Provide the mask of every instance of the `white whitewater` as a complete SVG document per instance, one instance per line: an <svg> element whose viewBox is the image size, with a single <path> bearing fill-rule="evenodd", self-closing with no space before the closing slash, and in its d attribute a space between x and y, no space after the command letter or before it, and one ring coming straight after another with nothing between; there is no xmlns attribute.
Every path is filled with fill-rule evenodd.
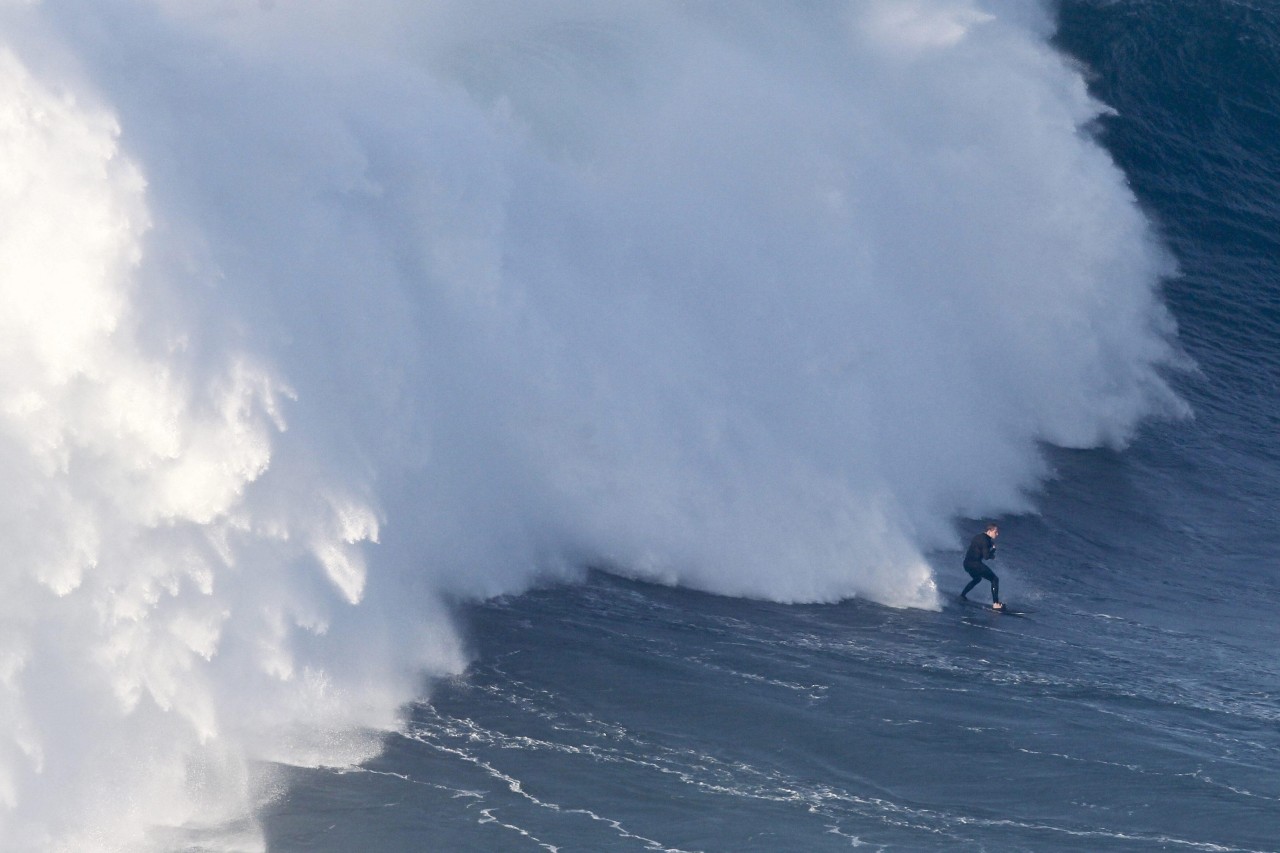
<svg viewBox="0 0 1280 853"><path fill-rule="evenodd" d="M263 763L342 764L368 757L427 675L458 671L467 659L447 602L522 590L540 577L570 578L587 565L725 594L810 602L861 596L901 607L936 604L928 550L959 544L952 518L1024 510L1046 472L1037 445L1123 444L1143 417L1183 410L1159 375L1178 360L1156 288L1169 266L1115 166L1084 129L1100 114L1078 71L1048 47L1048 18L1020 3L930 0L837 3L331 2L5 0L0 9L0 498L0 849L163 850L211 826L208 845L261 848L247 815L271 787Z"/></svg>

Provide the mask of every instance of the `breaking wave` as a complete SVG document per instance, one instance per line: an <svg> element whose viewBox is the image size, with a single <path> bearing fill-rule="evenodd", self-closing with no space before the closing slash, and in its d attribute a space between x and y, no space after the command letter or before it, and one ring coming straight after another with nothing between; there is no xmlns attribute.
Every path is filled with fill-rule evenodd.
<svg viewBox="0 0 1280 853"><path fill-rule="evenodd" d="M1144 417L1184 412L1161 373L1179 361L1157 285L1172 268L1116 167L1087 130L1105 108L1089 98L1081 72L1052 49L1049 11L991 0L883 0L827 4L614 2L123 0L96 3L0 2L0 217L0 530L8 555L0 580L0 844L7 849L162 849L211 827L218 844L253 849L263 842L244 818L270 789L269 764L341 764L369 757L426 675L458 671L467 659L448 604L525 589L540 578L572 578L587 565L725 594L810 602L861 596L894 605L934 605L929 550L958 545L953 518L1031 509L1029 495L1048 473L1038 445L1122 445Z"/></svg>

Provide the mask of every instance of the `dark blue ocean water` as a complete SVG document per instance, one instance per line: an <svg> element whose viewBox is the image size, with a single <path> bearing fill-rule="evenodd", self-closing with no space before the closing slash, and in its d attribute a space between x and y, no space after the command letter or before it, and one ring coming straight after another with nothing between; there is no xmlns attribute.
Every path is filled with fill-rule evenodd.
<svg viewBox="0 0 1280 853"><path fill-rule="evenodd" d="M1190 420L1149 424L1125 451L1044 449L1057 475L1038 498L1039 515L1003 518L999 569L1006 598L1034 611L1021 619L949 604L940 612L895 610L860 601L824 606L788 606L650 586L592 572L581 585L543 589L462 610L476 663L453 682L435 684L382 757L355 771L300 771L264 818L272 850L598 851L1023 850L1279 850L1280 842L1280 666L1277 659L1280 462L1280 5L1236 0L1068 0L1061 5L1058 44L1086 65L1095 94L1117 110L1096 129L1177 259L1180 271L1165 287L1183 347L1198 367L1174 380L1196 415ZM942 586L964 584L958 552L930 555Z"/></svg>

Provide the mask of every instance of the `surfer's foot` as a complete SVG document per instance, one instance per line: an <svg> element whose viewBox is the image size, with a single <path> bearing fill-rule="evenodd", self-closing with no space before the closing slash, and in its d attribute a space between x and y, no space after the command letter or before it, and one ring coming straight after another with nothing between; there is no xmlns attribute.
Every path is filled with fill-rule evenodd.
<svg viewBox="0 0 1280 853"><path fill-rule="evenodd" d="M966 594L961 593L958 597L962 600L968 600Z"/></svg>
<svg viewBox="0 0 1280 853"><path fill-rule="evenodd" d="M993 602L992 608L996 610L1000 610L1004 609L1004 604L1000 602Z"/></svg>

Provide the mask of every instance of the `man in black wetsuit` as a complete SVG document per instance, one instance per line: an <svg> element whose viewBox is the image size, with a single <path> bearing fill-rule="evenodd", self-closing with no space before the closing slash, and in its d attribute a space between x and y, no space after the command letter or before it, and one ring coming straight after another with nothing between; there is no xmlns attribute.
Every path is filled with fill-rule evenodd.
<svg viewBox="0 0 1280 853"><path fill-rule="evenodd" d="M995 558L995 540L998 535L998 527L994 524L988 524L985 533L979 533L973 537L964 558L964 569L972 578L960 594L961 599L967 599L967 594L983 579L990 580L993 605L993 609L1004 609L999 599L999 579L982 560Z"/></svg>

